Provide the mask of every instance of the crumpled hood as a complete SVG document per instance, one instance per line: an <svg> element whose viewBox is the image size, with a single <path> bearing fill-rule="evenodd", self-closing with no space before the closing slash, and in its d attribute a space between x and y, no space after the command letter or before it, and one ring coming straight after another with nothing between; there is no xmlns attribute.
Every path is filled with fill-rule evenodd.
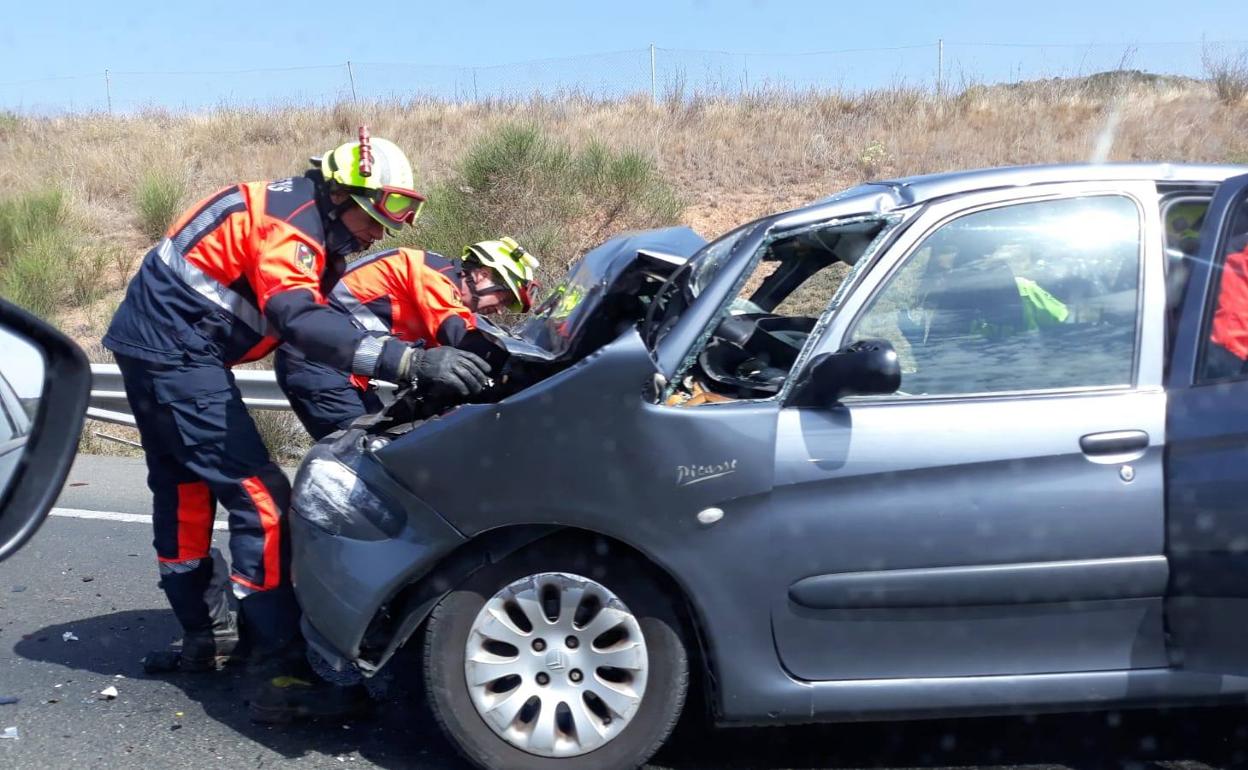
<svg viewBox="0 0 1248 770"><path fill-rule="evenodd" d="M479 325L499 338L513 356L531 360L554 361L573 351L582 331L623 276L638 263L638 253L643 250L689 258L707 242L690 228L681 226L630 233L612 238L584 255L528 317L508 333L487 322Z"/></svg>

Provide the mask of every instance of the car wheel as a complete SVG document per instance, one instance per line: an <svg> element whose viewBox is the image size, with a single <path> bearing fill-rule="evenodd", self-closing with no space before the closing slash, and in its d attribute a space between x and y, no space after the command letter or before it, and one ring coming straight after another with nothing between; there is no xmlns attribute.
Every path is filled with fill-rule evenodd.
<svg viewBox="0 0 1248 770"><path fill-rule="evenodd" d="M443 599L428 618L424 638L424 666L427 697L433 714L453 744L471 761L482 767L515 770L638 767L658 749L678 721L688 687L688 662L677 616L662 588L641 577L642 569L626 562L570 565L569 559L531 554L482 570Z"/></svg>

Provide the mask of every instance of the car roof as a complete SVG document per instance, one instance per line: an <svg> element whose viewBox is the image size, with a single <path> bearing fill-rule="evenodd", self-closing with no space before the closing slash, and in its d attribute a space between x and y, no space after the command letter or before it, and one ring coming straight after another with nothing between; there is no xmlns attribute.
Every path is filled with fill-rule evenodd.
<svg viewBox="0 0 1248 770"><path fill-rule="evenodd" d="M1215 184L1234 176L1248 173L1248 166L1223 164L1145 163L1087 163L1003 167L914 176L865 183L812 203L792 213L813 213L817 210L823 215L887 211L952 195L992 189L1051 183L1093 181L1136 181L1149 180L1164 183L1196 183Z"/></svg>

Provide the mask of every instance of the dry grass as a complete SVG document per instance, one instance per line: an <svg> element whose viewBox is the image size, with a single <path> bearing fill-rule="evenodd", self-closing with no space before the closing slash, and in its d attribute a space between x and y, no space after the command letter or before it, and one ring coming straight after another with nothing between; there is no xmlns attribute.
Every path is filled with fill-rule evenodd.
<svg viewBox="0 0 1248 770"><path fill-rule="evenodd" d="M0 135L0 198L36 192L55 179L87 240L108 255L97 282L105 291L85 315L106 316L151 239L140 218L140 180L148 173L185 180L183 202L198 199L227 184L300 172L308 157L349 138L360 120L404 147L418 167L419 184L429 190L456 177L463 157L484 137L512 124L540 126L545 139L580 154L596 144L618 154L651 160L686 204L682 220L711 237L748 218L801 204L866 179L971 167L1088 160L1111 111L1120 117L1109 160L1240 161L1248 157L1248 138L1243 133L1245 102L1221 100L1212 83L1131 74L992 87L970 85L941 99L920 91L897 88L862 94L755 92L744 98L673 97L655 107L644 96L608 103L574 97L455 105L425 101L338 105L332 108L229 109L185 115L151 111L131 116L83 115L36 119L3 115Z"/></svg>
<svg viewBox="0 0 1248 770"><path fill-rule="evenodd" d="M645 96L609 102L572 97L460 104L425 101L340 104L332 108L222 109L191 115L152 111L130 116L82 115L37 119L0 114L0 199L39 191L53 180L75 217L75 229L105 257L84 271L103 295L58 317L62 327L86 344L97 340L140 256L152 241L140 218L138 181L148 172L185 180L184 204L230 183L301 173L309 157L350 138L359 121L403 147L418 167L418 184L430 191L459 179L469 149L507 125L539 126L543 139L576 154L601 152L649 160L686 205L679 218L709 238L761 214L797 206L867 179L979 167L1089 160L1111 113L1118 122L1107 159L1213 162L1248 161L1248 100L1236 97L1211 69L1208 81L1189 81L1130 73L994 87L971 85L940 98L921 91L895 88L860 94L757 91L743 98L672 97L653 107ZM515 206L525 206L524 190L516 190ZM286 426L272 426L279 445Z"/></svg>
<svg viewBox="0 0 1248 770"><path fill-rule="evenodd" d="M1243 53L1231 54L1224 51L1206 50L1202 54L1202 63L1214 92L1222 103L1233 106L1242 102L1248 94L1248 54Z"/></svg>

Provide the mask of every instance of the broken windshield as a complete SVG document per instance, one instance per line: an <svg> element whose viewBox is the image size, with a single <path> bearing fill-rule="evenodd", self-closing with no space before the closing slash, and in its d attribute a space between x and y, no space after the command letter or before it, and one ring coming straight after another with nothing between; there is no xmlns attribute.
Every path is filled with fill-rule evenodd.
<svg viewBox="0 0 1248 770"><path fill-rule="evenodd" d="M752 233L759 222L753 222L731 231L705 247L695 258L695 264L689 283L689 292L695 299L703 290L714 278L726 263L747 234Z"/></svg>

